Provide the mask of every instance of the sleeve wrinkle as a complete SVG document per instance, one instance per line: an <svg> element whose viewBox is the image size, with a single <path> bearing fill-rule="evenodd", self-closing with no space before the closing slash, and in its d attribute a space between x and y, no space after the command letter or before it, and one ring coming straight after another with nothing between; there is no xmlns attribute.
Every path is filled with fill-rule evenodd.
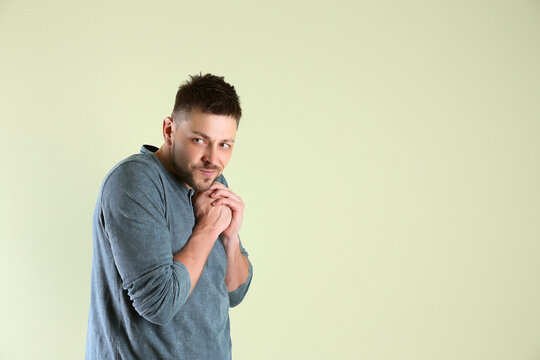
<svg viewBox="0 0 540 360"><path fill-rule="evenodd" d="M130 283L125 287L130 297L137 312L147 320L156 324L163 325L169 322L178 311L188 298L191 285L188 273L186 278L187 269L180 264L180 267L174 263L170 265L164 265L158 268L148 272Z"/></svg>

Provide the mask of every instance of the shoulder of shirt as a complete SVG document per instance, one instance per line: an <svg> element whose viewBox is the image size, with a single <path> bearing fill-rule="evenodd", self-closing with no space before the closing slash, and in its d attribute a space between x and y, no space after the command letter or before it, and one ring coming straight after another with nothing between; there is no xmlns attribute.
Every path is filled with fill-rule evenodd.
<svg viewBox="0 0 540 360"><path fill-rule="evenodd" d="M122 174L129 174L132 181L135 178L159 178L162 172L160 167L152 157L152 154L146 153L134 154L122 160L113 167L106 175L103 181L103 186L113 177L117 175L122 178Z"/></svg>
<svg viewBox="0 0 540 360"><path fill-rule="evenodd" d="M227 188L228 186L228 184L223 174L222 174L215 180L218 182L224 184Z"/></svg>

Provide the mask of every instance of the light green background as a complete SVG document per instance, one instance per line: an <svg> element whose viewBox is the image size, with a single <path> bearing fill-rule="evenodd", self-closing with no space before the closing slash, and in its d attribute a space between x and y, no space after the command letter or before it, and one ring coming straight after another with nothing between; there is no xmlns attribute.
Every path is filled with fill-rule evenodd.
<svg viewBox="0 0 540 360"><path fill-rule="evenodd" d="M239 90L244 110L234 155L226 172L231 188L243 197L247 207L241 234L254 264L254 279L245 303L231 311L234 359L292 359L455 360L540 359L540 5L538 1L147 1L4 1L0 1L0 117L1 125L0 280L0 359L81 359L84 353L90 282L92 211L102 177L117 161L138 151L143 142L161 146L161 121L170 113L177 87L189 75L200 71L223 75Z"/></svg>

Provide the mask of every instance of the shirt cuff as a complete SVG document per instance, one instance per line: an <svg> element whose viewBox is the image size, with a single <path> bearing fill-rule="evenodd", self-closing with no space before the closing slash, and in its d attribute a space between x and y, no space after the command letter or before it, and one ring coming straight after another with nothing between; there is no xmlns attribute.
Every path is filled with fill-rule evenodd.
<svg viewBox="0 0 540 360"><path fill-rule="evenodd" d="M252 265L250 261L249 264L249 274L247 279L246 280L240 287L233 291L228 293L229 295L230 307L234 307L238 305L243 299L249 288L250 283L252 278L252 272L253 274Z"/></svg>

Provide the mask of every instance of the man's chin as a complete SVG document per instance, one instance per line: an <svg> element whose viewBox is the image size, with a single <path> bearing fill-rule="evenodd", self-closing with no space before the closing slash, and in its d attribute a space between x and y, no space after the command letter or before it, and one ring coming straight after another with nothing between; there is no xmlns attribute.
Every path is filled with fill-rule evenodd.
<svg viewBox="0 0 540 360"><path fill-rule="evenodd" d="M190 186L195 190L201 192L203 192L209 190L210 188L217 179L219 176L219 175L212 179L207 179L200 181L194 182L194 184Z"/></svg>

